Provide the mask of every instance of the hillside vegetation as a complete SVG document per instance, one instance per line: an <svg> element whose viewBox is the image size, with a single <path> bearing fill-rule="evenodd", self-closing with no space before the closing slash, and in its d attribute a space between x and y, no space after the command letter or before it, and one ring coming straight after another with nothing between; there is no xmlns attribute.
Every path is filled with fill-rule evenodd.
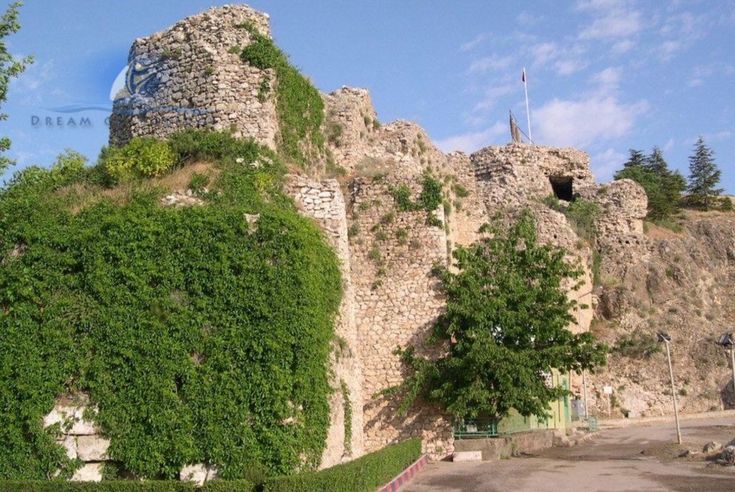
<svg viewBox="0 0 735 492"><path fill-rule="evenodd" d="M0 419L0 477L19 479L46 479L59 469L68 477L77 465L55 441L58 425L44 430L41 418L52 409L55 399L86 394L98 412L93 418L112 442L108 455L119 465L106 469L107 476L174 478L184 464L202 462L217 466L223 478L245 477L258 467L277 474L318 465L329 422L329 387L328 360L335 313L341 300L339 261L314 224L299 215L280 187L284 169L275 154L249 141L238 141L225 134L185 131L164 142L135 138L127 147L105 151L96 167L86 168L80 155L66 152L51 169L29 168L18 174L0 193ZM165 196L183 183L191 191L190 206L165 206Z"/></svg>

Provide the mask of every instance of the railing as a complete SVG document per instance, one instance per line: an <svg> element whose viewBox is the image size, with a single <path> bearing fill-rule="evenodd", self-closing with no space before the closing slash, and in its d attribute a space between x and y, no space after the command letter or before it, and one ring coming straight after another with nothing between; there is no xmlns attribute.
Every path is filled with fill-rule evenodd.
<svg viewBox="0 0 735 492"><path fill-rule="evenodd" d="M453 426L453 434L455 439L469 439L478 438L497 437L499 436L497 422L489 419L466 419L456 422Z"/></svg>

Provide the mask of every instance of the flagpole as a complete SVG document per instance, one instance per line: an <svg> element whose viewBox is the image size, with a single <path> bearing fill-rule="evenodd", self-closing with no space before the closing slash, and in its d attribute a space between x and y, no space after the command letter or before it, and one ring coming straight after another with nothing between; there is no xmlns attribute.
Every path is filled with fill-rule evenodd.
<svg viewBox="0 0 735 492"><path fill-rule="evenodd" d="M529 107L529 103L527 85L527 79L525 67L523 69L523 74L522 78L524 85L525 99L527 118L528 132L528 136L531 144L533 144L531 129L530 112Z"/></svg>

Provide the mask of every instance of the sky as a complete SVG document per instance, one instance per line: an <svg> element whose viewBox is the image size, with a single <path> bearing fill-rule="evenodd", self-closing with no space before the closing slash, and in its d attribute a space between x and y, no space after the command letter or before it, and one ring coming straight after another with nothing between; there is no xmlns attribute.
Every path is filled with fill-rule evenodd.
<svg viewBox="0 0 735 492"><path fill-rule="evenodd" d="M507 2L480 0L348 0L252 0L249 5L270 14L274 39L321 91L330 92L344 85L368 88L382 123L404 118L418 122L441 149L471 151L509 142L508 113L511 109L527 133L522 68L527 70L532 139L541 145L578 147L589 153L597 180L608 182L633 148L649 152L654 145L661 148L670 166L688 176L688 158L699 135L714 151L726 192L735 195L735 0L579 0L575 1L545 0ZM110 92L115 79L125 68L132 40L165 29L182 18L234 0L27 0L21 11L21 31L6 40L11 54L35 56L35 63L12 84L3 110L10 118L0 124L0 135L8 135L13 143L8 155L18 161L15 170L33 164L47 166L67 147L83 152L93 163L108 137L106 120L111 108ZM78 112L63 112L72 108L89 108Z"/></svg>

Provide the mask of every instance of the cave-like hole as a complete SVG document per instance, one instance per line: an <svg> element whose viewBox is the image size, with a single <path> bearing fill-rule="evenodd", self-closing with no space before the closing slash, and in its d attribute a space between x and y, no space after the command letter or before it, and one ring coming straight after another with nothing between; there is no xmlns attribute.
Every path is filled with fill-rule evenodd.
<svg viewBox="0 0 735 492"><path fill-rule="evenodd" d="M574 200L573 183L573 177L561 176L557 177L553 176L548 178L549 180L554 194L558 199L570 202Z"/></svg>

